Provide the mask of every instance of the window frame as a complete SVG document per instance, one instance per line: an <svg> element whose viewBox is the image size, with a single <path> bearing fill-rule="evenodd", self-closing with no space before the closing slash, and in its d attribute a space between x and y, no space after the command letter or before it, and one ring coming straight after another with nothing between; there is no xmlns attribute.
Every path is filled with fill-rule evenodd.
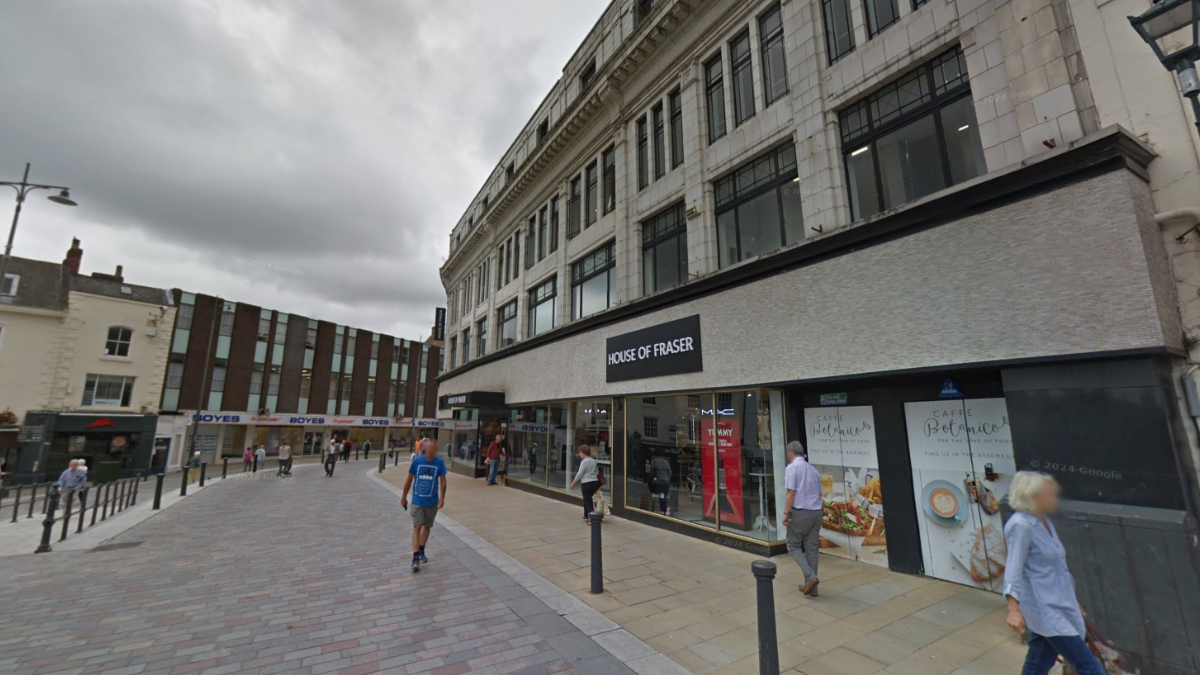
<svg viewBox="0 0 1200 675"><path fill-rule="evenodd" d="M611 146L602 153L601 167L602 165L602 184L601 200L602 204L602 214L606 215L615 210L616 194L616 155L615 146Z"/></svg>
<svg viewBox="0 0 1200 675"><path fill-rule="evenodd" d="M682 90L676 89L668 94L669 119L671 154L671 170L677 168L684 163L684 148L682 112Z"/></svg>
<svg viewBox="0 0 1200 675"><path fill-rule="evenodd" d="M529 218L529 229L526 235L525 242L525 269L529 269L535 264L537 223L536 224L536 214Z"/></svg>
<svg viewBox="0 0 1200 675"><path fill-rule="evenodd" d="M569 197L567 207L567 228L566 237L569 240L580 234L582 230L582 175L576 175L569 184Z"/></svg>
<svg viewBox="0 0 1200 675"><path fill-rule="evenodd" d="M687 234L686 201L682 200L644 220L641 224L643 264L643 294L648 295L679 286L688 281ZM658 270L657 250L660 245L674 239L680 239L679 280L676 285L659 288L656 282L651 289L651 282L657 280L656 273L653 280L646 272L646 261L653 259L652 265L654 272Z"/></svg>
<svg viewBox="0 0 1200 675"><path fill-rule="evenodd" d="M514 299L497 310L497 322L498 350L514 345L519 339L519 303L518 299ZM513 337L510 342L506 343L505 333L506 327L511 321Z"/></svg>
<svg viewBox="0 0 1200 675"><path fill-rule="evenodd" d="M476 352L478 359L488 355L488 317L485 316L478 321L476 325Z"/></svg>
<svg viewBox="0 0 1200 675"><path fill-rule="evenodd" d="M731 64L732 96L735 128L739 127L754 118L757 112L753 94L754 84L752 61L753 46L749 29L730 40L729 45ZM742 77L749 83L750 91L749 110L743 110L741 100L738 94ZM739 56L738 51L744 43L744 56Z"/></svg>
<svg viewBox="0 0 1200 675"><path fill-rule="evenodd" d="M853 19L851 11L850 0L822 0L822 21L828 58L831 65L853 52L856 48L853 26ZM844 18L843 33L846 39L846 45L838 44L838 33L834 25L836 18L833 8L836 2L844 8L840 16Z"/></svg>
<svg viewBox="0 0 1200 675"><path fill-rule="evenodd" d="M648 121L647 116L643 115L635 123L636 132L637 178L639 191L645 189L649 184L649 161L648 154L649 150L648 127Z"/></svg>
<svg viewBox="0 0 1200 675"><path fill-rule="evenodd" d="M592 161L585 169L584 173L585 179L584 228L589 227L597 222L599 214L599 166L597 161Z"/></svg>
<svg viewBox="0 0 1200 675"><path fill-rule="evenodd" d="M85 379L85 384L81 399L81 408L132 408L132 397L137 378L133 376L112 375L93 373L88 373ZM95 394L100 385L103 378L108 378L112 380L120 380L121 391L118 399L103 399L98 404ZM115 404L109 403L116 400Z"/></svg>
<svg viewBox="0 0 1200 675"><path fill-rule="evenodd" d="M106 357L128 359L132 346L132 340L133 330L125 326L115 325L108 327L105 343L104 354ZM117 335L114 339L113 331L117 331ZM120 353L123 346L124 353Z"/></svg>
<svg viewBox="0 0 1200 675"><path fill-rule="evenodd" d="M708 128L708 141L710 145L724 137L728 134L728 113L724 98L724 76L723 53L718 49L718 53L704 64L705 94ZM714 102L718 102L720 106L720 116L716 114Z"/></svg>
<svg viewBox="0 0 1200 675"><path fill-rule="evenodd" d="M544 260L547 254L547 211L548 207L542 206L538 214L537 257L538 262Z"/></svg>
<svg viewBox="0 0 1200 675"><path fill-rule="evenodd" d="M21 277L20 274L6 272L2 281L0 279L0 296L7 297L16 297L19 290L19 286ZM3 291L5 286L9 286L11 289L7 292Z"/></svg>
<svg viewBox="0 0 1200 675"><path fill-rule="evenodd" d="M747 259L743 256L741 240L741 224L738 212L739 207L755 200L764 195L776 192L777 211L779 215L779 222L781 246L775 252L800 241L788 241L783 196L783 190L794 184L798 174L795 139L789 138L782 143L740 165L713 182L715 198L714 205L714 217L717 222L718 269L724 269L740 263ZM737 241L737 260L722 266L720 252L722 248L720 217L730 211L734 212ZM770 157L774 163L774 176L760 184L744 188L737 186L737 179L744 169ZM721 183L732 181L732 196L726 201L722 201ZM783 170L778 160L790 153L792 165L789 170Z"/></svg>
<svg viewBox="0 0 1200 675"><path fill-rule="evenodd" d="M557 252L559 245L559 223L560 219L559 198L556 194L550 201L550 219L549 250L551 254Z"/></svg>
<svg viewBox="0 0 1200 675"><path fill-rule="evenodd" d="M571 278L572 300L571 312L572 320L577 320L605 310L598 310L586 315L580 315L580 310L582 287L589 281L603 275L608 275L607 302L605 309L609 309L614 305L615 283L613 276L616 266L615 240L611 240L606 243L594 249L580 258L571 265ZM607 260L602 264L597 264L600 256L604 256ZM583 272L589 264L593 265L591 270Z"/></svg>
<svg viewBox="0 0 1200 675"><path fill-rule="evenodd" d="M594 81L597 73L597 64L594 58L588 67L585 68L581 73L579 77L581 95L588 90Z"/></svg>
<svg viewBox="0 0 1200 675"><path fill-rule="evenodd" d="M661 101L651 108L651 123L653 146L653 174L655 180L661 179L667 172L666 151L666 136L664 106Z"/></svg>
<svg viewBox="0 0 1200 675"><path fill-rule="evenodd" d="M758 16L759 28L760 52L764 99L764 108L769 106L787 96L790 91L787 65L785 35L781 3L778 3ZM772 84L770 64L770 51L778 46L779 56L783 62L783 87L781 92L772 97ZM767 20L773 14L778 15L778 27L768 32L764 32L764 27Z"/></svg>
<svg viewBox="0 0 1200 675"><path fill-rule="evenodd" d="M873 39L881 34L888 28L899 22L900 17L898 0L863 0L863 5L864 21L868 36L868 39ZM890 20L880 25L879 20L877 15L880 3L889 3L892 16ZM872 26L873 23L877 25Z"/></svg>
<svg viewBox="0 0 1200 675"><path fill-rule="evenodd" d="M557 276L554 276L530 290L527 311L529 318L527 329L527 336L531 338L552 330L557 327ZM539 331L536 320L536 312L539 307L547 302L554 303L551 314L551 326Z"/></svg>

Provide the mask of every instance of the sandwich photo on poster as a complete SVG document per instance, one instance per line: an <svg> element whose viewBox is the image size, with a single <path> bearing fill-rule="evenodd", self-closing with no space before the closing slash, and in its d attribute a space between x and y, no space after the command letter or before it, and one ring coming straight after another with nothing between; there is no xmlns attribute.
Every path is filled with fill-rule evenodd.
<svg viewBox="0 0 1200 675"><path fill-rule="evenodd" d="M737 419L718 419L715 434L713 420L706 419L701 421L701 449L703 466L707 469L703 472L702 493L705 519L715 520L719 509L721 523L741 527L746 526L741 469L741 446L740 425ZM707 468L715 465L717 469L715 473Z"/></svg>

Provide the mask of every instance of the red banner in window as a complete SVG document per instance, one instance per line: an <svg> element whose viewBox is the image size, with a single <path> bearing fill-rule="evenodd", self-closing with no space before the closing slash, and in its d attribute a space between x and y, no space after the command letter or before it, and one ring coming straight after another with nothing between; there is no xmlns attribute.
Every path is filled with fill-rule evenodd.
<svg viewBox="0 0 1200 675"><path fill-rule="evenodd" d="M714 430L712 420L701 420L702 441L701 446L703 469L703 485L704 517L715 518L718 502L720 506L720 522L744 527L746 523L743 505L743 487L741 470L740 434L738 421L733 419L717 421L716 463L714 460Z"/></svg>

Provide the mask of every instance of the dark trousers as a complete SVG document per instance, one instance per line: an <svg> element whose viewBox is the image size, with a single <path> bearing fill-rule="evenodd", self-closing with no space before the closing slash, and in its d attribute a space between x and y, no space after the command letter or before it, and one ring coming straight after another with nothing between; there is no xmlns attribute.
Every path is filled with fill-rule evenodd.
<svg viewBox="0 0 1200 675"><path fill-rule="evenodd" d="M583 506L585 519L589 517L591 512L596 508L593 500L596 493L600 488L599 480L590 482L581 483Z"/></svg>
<svg viewBox="0 0 1200 675"><path fill-rule="evenodd" d="M1072 666L1079 675L1106 675L1105 669L1087 646L1083 638L1076 636L1056 636L1046 637L1031 633L1027 657L1020 675L1046 675L1055 664L1059 654Z"/></svg>
<svg viewBox="0 0 1200 675"><path fill-rule="evenodd" d="M252 463L252 461L244 461L244 463L243 472L247 472L251 471Z"/></svg>
<svg viewBox="0 0 1200 675"><path fill-rule="evenodd" d="M331 476L334 474L334 470L336 465L336 461L326 461L325 466L326 476Z"/></svg>

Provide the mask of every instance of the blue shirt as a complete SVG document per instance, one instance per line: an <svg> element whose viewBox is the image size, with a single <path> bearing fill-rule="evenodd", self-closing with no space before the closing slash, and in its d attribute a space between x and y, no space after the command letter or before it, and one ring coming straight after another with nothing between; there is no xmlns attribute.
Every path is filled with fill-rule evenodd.
<svg viewBox="0 0 1200 675"><path fill-rule="evenodd" d="M74 469L68 468L62 472L58 481L59 489L77 488L82 487L87 481L87 471L83 469Z"/></svg>
<svg viewBox="0 0 1200 675"><path fill-rule="evenodd" d="M446 464L441 457L436 457L431 461L422 456L418 456L410 462L409 472L414 478L412 503L417 506L430 507L437 507L439 500L440 478L447 474Z"/></svg>
<svg viewBox="0 0 1200 675"><path fill-rule="evenodd" d="M1039 636L1086 636L1086 628L1076 595L1074 580L1068 569L1065 550L1052 523L1047 520L1048 530L1036 516L1017 510L1005 526L1007 554L1004 582L1004 594L1017 600L1029 630Z"/></svg>

